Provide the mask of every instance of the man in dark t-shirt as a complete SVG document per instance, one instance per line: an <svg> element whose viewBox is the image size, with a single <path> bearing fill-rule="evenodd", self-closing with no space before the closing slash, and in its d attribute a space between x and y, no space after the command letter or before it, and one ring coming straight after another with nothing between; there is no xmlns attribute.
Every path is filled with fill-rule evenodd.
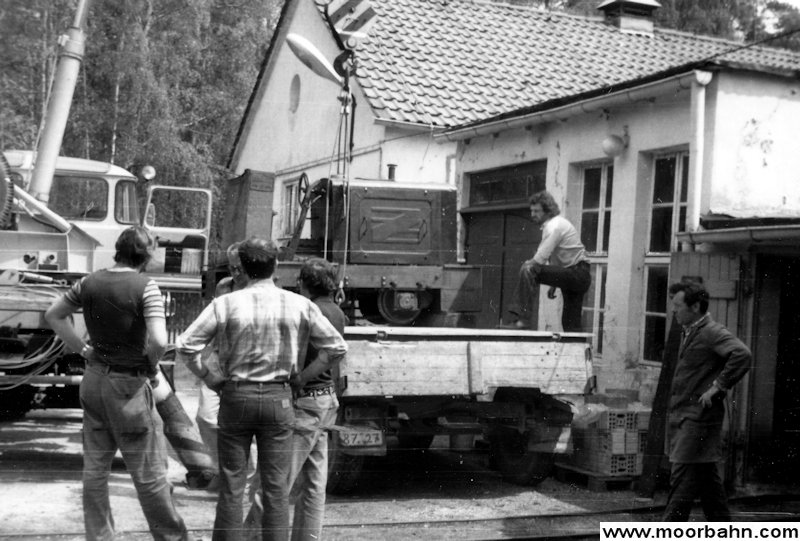
<svg viewBox="0 0 800 541"><path fill-rule="evenodd" d="M67 347L80 353L88 362L80 387L80 400L83 410L83 503L86 539L110 539L114 537L114 524L110 506L108 481L114 455L120 450L136 489L153 538L160 540L182 540L188 537L186 528L174 505L167 476L167 453L160 418L155 408L152 389L158 385L158 361L165 349L167 338L163 300L158 285L141 273L151 257L156 241L146 229L136 226L124 230L116 242L115 266L90 274L77 283L48 309L44 317ZM89 337L88 343L78 334L70 321L71 315L82 309Z"/></svg>
<svg viewBox="0 0 800 541"><path fill-rule="evenodd" d="M335 390L333 374L334 368L323 353L310 346L301 372L293 377L290 382L296 394L295 409L294 455L289 479L295 504L293 528L293 539L320 539L324 514L328 464L328 429L335 423L339 404ZM300 293L312 300L340 334L344 335L344 329L348 322L347 318L333 299L336 287L336 269L324 259L312 258L305 262L300 271L298 282Z"/></svg>

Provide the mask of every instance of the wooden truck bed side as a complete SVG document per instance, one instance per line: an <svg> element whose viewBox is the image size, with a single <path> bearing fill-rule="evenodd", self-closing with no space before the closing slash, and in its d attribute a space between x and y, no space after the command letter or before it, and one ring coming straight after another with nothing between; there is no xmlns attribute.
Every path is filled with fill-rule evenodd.
<svg viewBox="0 0 800 541"><path fill-rule="evenodd" d="M363 327L347 327L345 334L350 349L339 370L345 386L343 397L372 396L473 396L478 400L491 401L498 387L535 388L548 395L582 395L591 372L590 335L579 333L559 334L531 331L440 328Z"/></svg>

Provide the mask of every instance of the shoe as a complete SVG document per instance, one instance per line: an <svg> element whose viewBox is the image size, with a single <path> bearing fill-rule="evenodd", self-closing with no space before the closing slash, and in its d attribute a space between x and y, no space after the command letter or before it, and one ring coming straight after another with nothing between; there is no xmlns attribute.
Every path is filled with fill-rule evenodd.
<svg viewBox="0 0 800 541"><path fill-rule="evenodd" d="M186 478L186 484L189 489L216 491L219 485L218 474L213 471L208 470L204 471L187 473Z"/></svg>

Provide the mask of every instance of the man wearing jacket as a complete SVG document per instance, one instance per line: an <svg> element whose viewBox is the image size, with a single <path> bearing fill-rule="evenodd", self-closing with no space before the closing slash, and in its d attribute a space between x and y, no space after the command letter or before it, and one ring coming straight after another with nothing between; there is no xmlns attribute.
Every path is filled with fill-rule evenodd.
<svg viewBox="0 0 800 541"><path fill-rule="evenodd" d="M701 284L689 282L671 284L669 291L676 320L683 328L677 363L671 389L668 423L669 458L671 463L670 491L663 521L687 521L695 498L700 497L707 521L730 521L730 513L719 467L722 460L722 429L725 412L724 397L749 369L752 363L751 351L721 324L712 321L708 312L709 294Z"/></svg>

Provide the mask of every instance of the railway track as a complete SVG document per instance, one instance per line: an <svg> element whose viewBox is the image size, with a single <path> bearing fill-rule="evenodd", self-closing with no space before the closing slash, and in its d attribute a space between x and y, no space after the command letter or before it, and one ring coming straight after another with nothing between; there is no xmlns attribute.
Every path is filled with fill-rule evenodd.
<svg viewBox="0 0 800 541"><path fill-rule="evenodd" d="M409 522L367 522L326 524L324 532L326 540L343 541L371 539L401 540L416 539L431 541L458 539L471 540L545 539L566 540L600 539L600 522L627 522L633 525L660 521L664 506L643 505L607 512L600 511L544 515L513 516L490 519L458 520L425 520ZM800 520L800 495L784 496L766 496L735 498L730 501L735 522L794 522ZM0 534L0 539L8 539L54 541L70 541L83 539L82 532L55 532L48 534L16 534L9 536ZM127 531L119 533L119 538L134 541L151 539L148 531ZM191 539L210 539L211 530L191 530ZM700 510L696 509L691 520L703 520Z"/></svg>

